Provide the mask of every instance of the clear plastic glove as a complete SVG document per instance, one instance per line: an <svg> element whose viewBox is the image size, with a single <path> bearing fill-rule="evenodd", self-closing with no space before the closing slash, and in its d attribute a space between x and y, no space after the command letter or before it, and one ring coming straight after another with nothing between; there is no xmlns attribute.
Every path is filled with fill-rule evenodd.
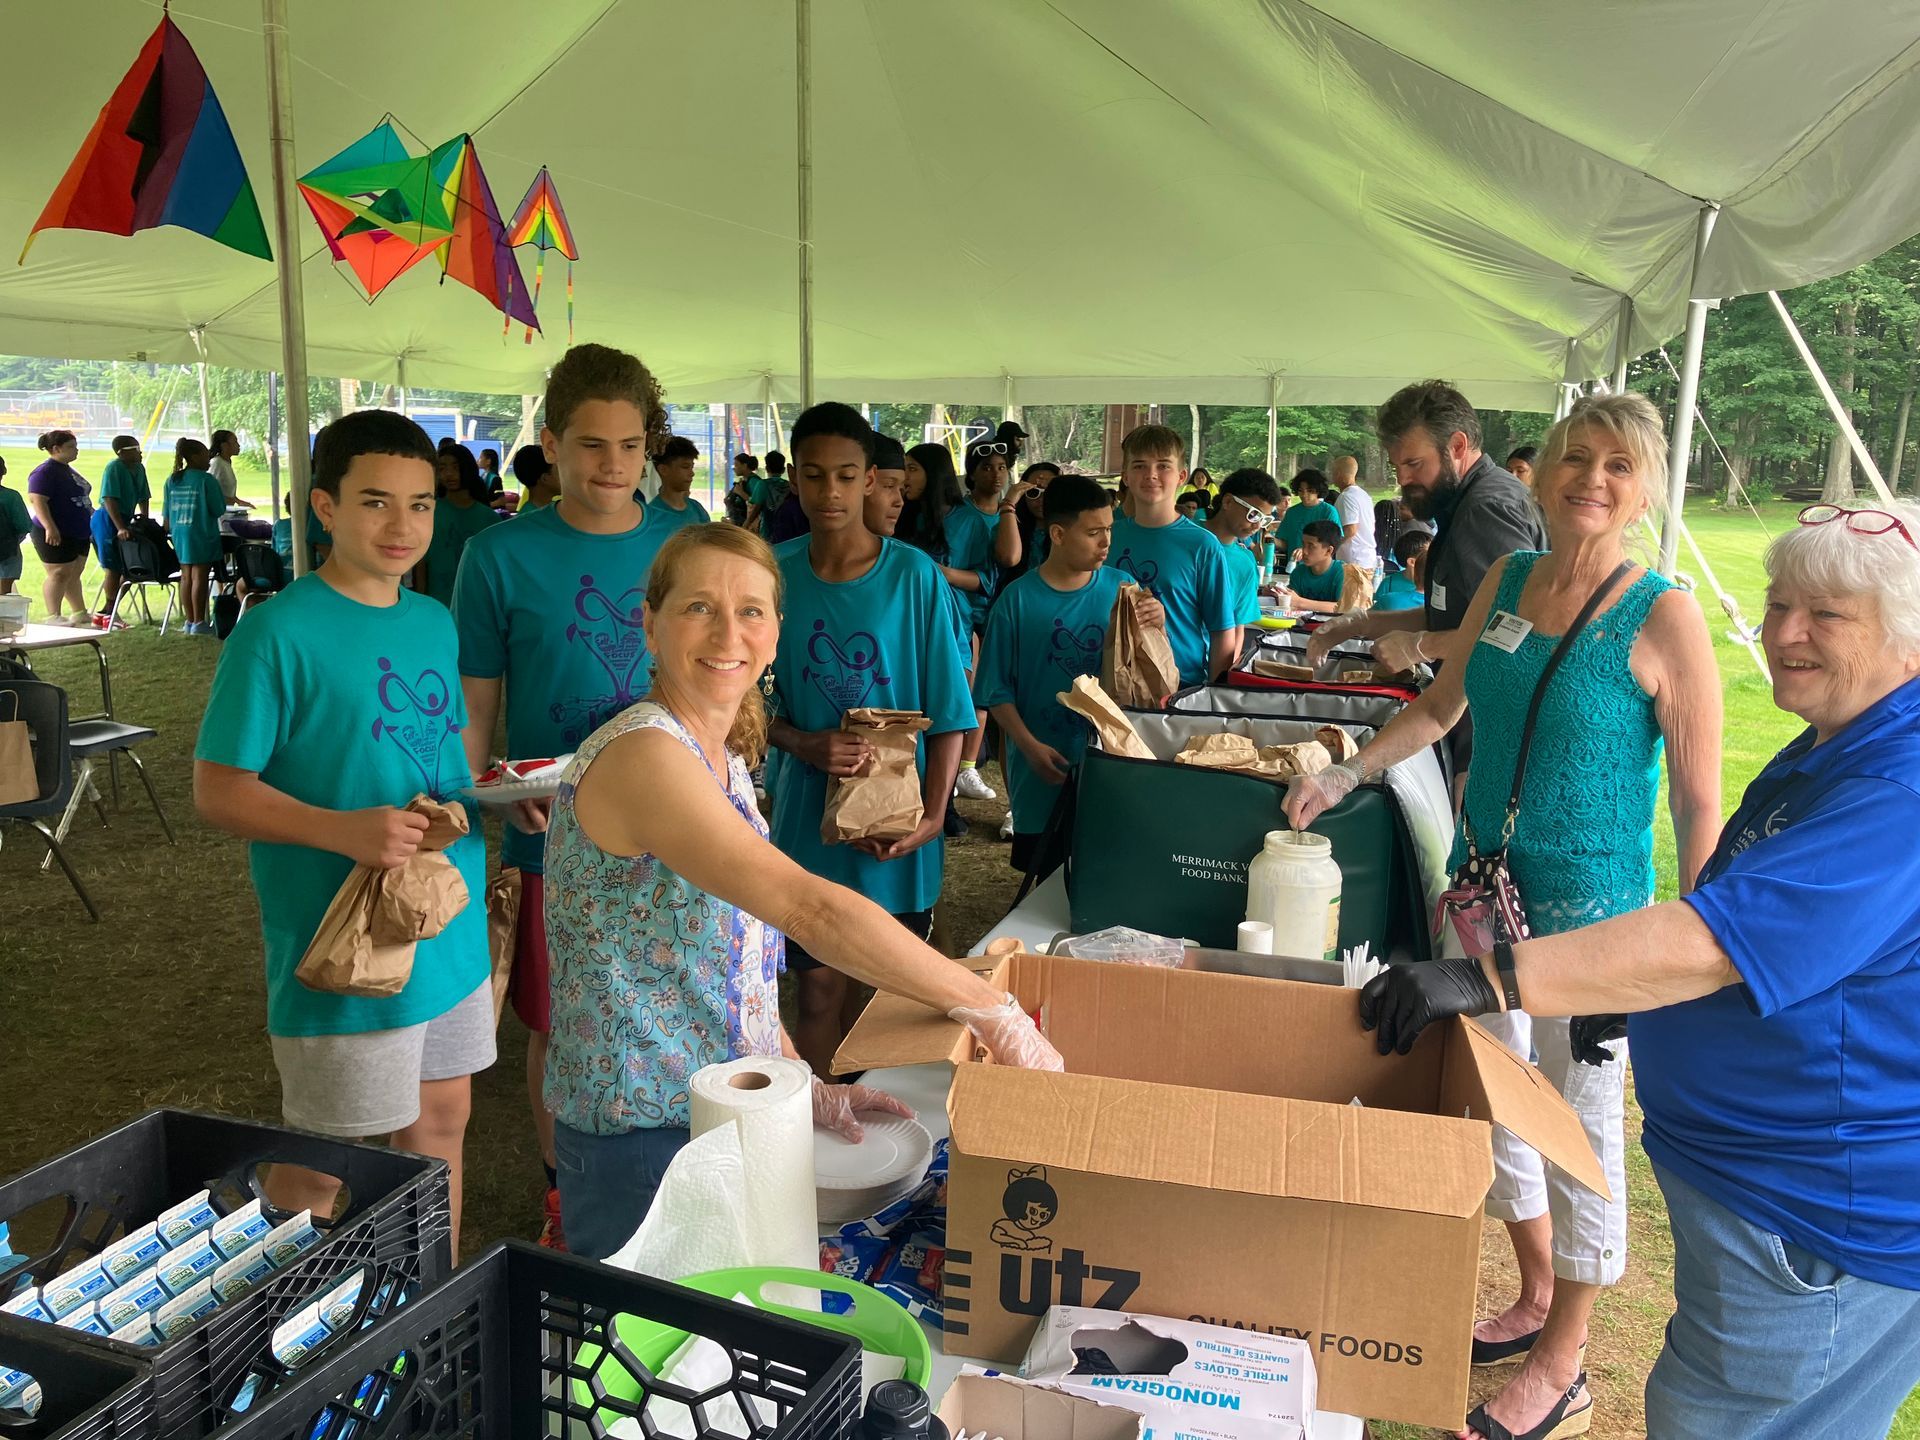
<svg viewBox="0 0 1920 1440"><path fill-rule="evenodd" d="M1335 806L1355 790L1360 782L1359 773L1343 763L1312 775L1297 775L1290 780L1283 804L1284 812L1294 830L1304 830L1318 817Z"/></svg>
<svg viewBox="0 0 1920 1440"><path fill-rule="evenodd" d="M1597 1066L1616 1060L1616 1055L1605 1047L1607 1043L1625 1038L1627 1031L1625 1014L1603 1014L1572 1017L1569 1022L1570 1053L1576 1062Z"/></svg>
<svg viewBox="0 0 1920 1440"><path fill-rule="evenodd" d="M1426 1026L1456 1016L1473 1016L1500 1010L1500 1001L1476 958L1437 960L1392 966L1367 983L1360 994L1360 1017L1363 1028L1376 1031L1379 1054L1407 1054Z"/></svg>
<svg viewBox="0 0 1920 1440"><path fill-rule="evenodd" d="M864 1139L864 1128L858 1121L857 1112L880 1112L910 1119L916 1117L912 1108L894 1096L872 1087L861 1085L837 1085L828 1083L815 1076L812 1082L813 1121L816 1127L828 1129L850 1143L857 1144Z"/></svg>
<svg viewBox="0 0 1920 1440"><path fill-rule="evenodd" d="M1350 616L1329 621L1321 626L1309 640L1305 654L1307 665L1317 668L1340 642L1348 638L1359 622Z"/></svg>
<svg viewBox="0 0 1920 1440"><path fill-rule="evenodd" d="M1013 997L1009 997L1000 1005L988 1008L958 1007L948 1012L950 1018L966 1025L998 1063L1021 1068L1065 1072L1063 1058L1038 1030L1031 1018Z"/></svg>
<svg viewBox="0 0 1920 1440"><path fill-rule="evenodd" d="M1377 672L1398 673L1411 670L1427 658L1422 651L1422 643L1426 637L1426 631L1394 631L1381 636L1374 642L1373 657Z"/></svg>

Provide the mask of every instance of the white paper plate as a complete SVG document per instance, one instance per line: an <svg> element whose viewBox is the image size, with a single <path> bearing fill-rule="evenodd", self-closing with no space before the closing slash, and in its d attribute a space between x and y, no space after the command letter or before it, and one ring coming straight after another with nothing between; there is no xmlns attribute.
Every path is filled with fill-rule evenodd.
<svg viewBox="0 0 1920 1440"><path fill-rule="evenodd" d="M553 764L531 776L519 779L472 786L463 792L466 797L487 805L506 805L526 800L549 798L557 794L561 777L573 756L569 754L554 758Z"/></svg>
<svg viewBox="0 0 1920 1440"><path fill-rule="evenodd" d="M861 1144L854 1146L829 1130L816 1128L814 1136L816 1189L820 1223L835 1224L867 1218L908 1193L924 1175L932 1157L933 1143L929 1132L916 1121L882 1113L862 1112L859 1117L866 1133Z"/></svg>

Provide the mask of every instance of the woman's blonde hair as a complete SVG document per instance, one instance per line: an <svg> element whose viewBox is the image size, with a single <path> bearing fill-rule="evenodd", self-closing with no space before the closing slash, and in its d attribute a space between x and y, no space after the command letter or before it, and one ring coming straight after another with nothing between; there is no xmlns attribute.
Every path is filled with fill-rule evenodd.
<svg viewBox="0 0 1920 1440"><path fill-rule="evenodd" d="M1633 391L1620 394L1588 396L1578 399L1568 415L1552 427L1542 443L1535 467L1534 495L1564 456L1574 428L1600 428L1612 434L1632 457L1647 507L1639 525L1658 520L1667 507L1667 436L1659 411L1646 397ZM1628 536L1633 538L1636 527L1629 527Z"/></svg>
<svg viewBox="0 0 1920 1440"><path fill-rule="evenodd" d="M659 614L688 562L698 552L714 550L760 565L772 578L776 615L784 604L784 581L769 544L755 533L729 523L709 523L680 528L663 544L654 561L648 577L645 601L652 612ZM728 749L740 755L750 767L758 763L766 753L769 718L761 690L756 687L747 692L727 738Z"/></svg>

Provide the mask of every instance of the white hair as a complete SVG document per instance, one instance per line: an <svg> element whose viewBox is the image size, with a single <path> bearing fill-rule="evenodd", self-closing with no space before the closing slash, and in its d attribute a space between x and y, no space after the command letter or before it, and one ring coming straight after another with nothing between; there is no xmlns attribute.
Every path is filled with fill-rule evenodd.
<svg viewBox="0 0 1920 1440"><path fill-rule="evenodd" d="M1920 655L1920 548L1920 504L1898 499L1890 505L1877 502L1870 508L1900 521L1915 544L1890 526L1881 534L1865 534L1849 528L1847 516L1822 524L1802 524L1772 540L1764 556L1770 586L1786 586L1809 595L1872 598L1878 602L1881 623L1893 647L1902 656ZM1885 524L1870 514L1855 522L1861 524Z"/></svg>

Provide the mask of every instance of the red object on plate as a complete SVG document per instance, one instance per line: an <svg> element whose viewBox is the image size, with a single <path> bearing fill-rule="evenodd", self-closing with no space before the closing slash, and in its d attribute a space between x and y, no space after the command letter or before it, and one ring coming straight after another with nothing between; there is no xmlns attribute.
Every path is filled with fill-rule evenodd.
<svg viewBox="0 0 1920 1440"><path fill-rule="evenodd" d="M524 778L531 774L553 766L556 762L553 757L510 762L507 767L517 778Z"/></svg>
<svg viewBox="0 0 1920 1440"><path fill-rule="evenodd" d="M492 767L474 781L477 788L525 778L555 766L557 762L555 758L549 757L519 761L514 761Z"/></svg>

